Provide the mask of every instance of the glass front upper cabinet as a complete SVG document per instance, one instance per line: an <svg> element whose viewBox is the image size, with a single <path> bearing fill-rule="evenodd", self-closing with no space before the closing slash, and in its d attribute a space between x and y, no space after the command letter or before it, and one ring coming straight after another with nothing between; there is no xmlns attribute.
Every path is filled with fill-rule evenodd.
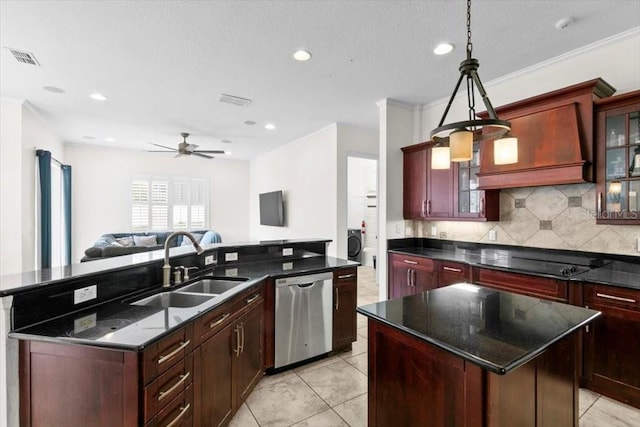
<svg viewBox="0 0 640 427"><path fill-rule="evenodd" d="M614 98L627 99L627 105L619 105L613 99L611 103L604 102L600 107L598 114L598 144L600 156L604 161L597 172L598 180L597 192L597 223L630 224L640 224L640 99L640 91L629 101L629 95L622 95Z"/></svg>
<svg viewBox="0 0 640 427"><path fill-rule="evenodd" d="M480 151L478 143L474 143L473 156L471 160L467 162L461 162L458 166L458 214L482 215L484 210L484 205L483 192L478 189L478 176L480 161Z"/></svg>

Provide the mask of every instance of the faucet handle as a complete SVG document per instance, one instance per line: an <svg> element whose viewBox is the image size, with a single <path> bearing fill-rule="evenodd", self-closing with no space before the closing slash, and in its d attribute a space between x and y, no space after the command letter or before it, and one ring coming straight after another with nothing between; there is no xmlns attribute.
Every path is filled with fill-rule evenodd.
<svg viewBox="0 0 640 427"><path fill-rule="evenodd" d="M189 272L191 270L196 270L199 268L197 267L183 267L184 272L184 276L183 278L185 281L190 279Z"/></svg>
<svg viewBox="0 0 640 427"><path fill-rule="evenodd" d="M175 267L174 268L174 283L177 284L181 284L182 282L181 274L181 270L183 270L186 268L183 266L177 266ZM188 277L185 272L185 278Z"/></svg>

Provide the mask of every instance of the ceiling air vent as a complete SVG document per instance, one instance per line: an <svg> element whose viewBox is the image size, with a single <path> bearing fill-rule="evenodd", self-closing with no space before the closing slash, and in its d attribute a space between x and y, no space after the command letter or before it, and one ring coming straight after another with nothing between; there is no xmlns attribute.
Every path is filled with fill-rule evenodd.
<svg viewBox="0 0 640 427"><path fill-rule="evenodd" d="M243 107L246 106L251 103L251 100L231 95L223 94L222 93L219 97L219 102L227 103Z"/></svg>
<svg viewBox="0 0 640 427"><path fill-rule="evenodd" d="M19 49L7 48L15 58L19 62L25 64L40 66L40 65L33 54L28 52L17 50Z"/></svg>

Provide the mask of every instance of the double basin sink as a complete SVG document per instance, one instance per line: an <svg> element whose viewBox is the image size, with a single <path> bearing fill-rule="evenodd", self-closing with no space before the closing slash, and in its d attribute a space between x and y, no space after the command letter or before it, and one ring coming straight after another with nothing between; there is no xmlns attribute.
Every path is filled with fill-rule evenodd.
<svg viewBox="0 0 640 427"><path fill-rule="evenodd" d="M204 277L190 284L175 290L163 292L132 302L131 305L136 305L165 308L185 308L194 307L203 304L220 295L234 288L247 280L243 278L231 280L227 278Z"/></svg>

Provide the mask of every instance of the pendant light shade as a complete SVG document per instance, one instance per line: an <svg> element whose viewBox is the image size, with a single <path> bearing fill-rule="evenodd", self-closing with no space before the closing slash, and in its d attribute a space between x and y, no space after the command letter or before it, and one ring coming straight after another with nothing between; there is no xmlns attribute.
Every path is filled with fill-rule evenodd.
<svg viewBox="0 0 640 427"><path fill-rule="evenodd" d="M508 134L504 137L499 139L494 140L494 164L498 165L502 165L513 164L518 162L518 139Z"/></svg>
<svg viewBox="0 0 640 427"><path fill-rule="evenodd" d="M450 152L449 147L444 147L436 146L431 149L431 169L438 170L450 169Z"/></svg>
<svg viewBox="0 0 640 427"><path fill-rule="evenodd" d="M450 160L454 162L462 162L471 160L473 153L473 133L464 129L453 131L449 136L450 141Z"/></svg>

